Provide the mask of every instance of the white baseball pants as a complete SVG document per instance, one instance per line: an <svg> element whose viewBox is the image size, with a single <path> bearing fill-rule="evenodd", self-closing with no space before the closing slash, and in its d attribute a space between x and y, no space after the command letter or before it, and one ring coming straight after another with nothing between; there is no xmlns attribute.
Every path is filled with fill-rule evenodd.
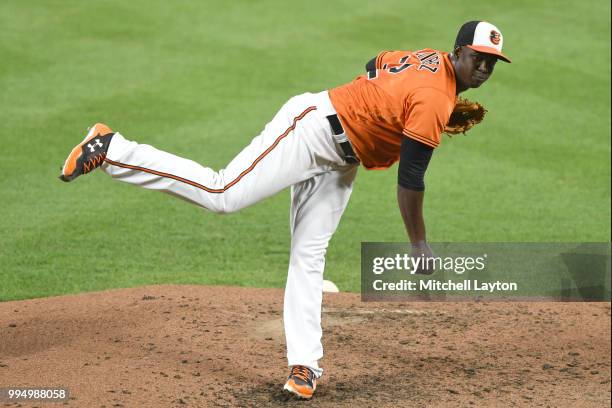
<svg viewBox="0 0 612 408"><path fill-rule="evenodd" d="M242 209L291 186L291 209L290 214L291 248L284 302L284 321L289 365L303 365L311 368L319 378L323 372L317 362L323 356L321 320L322 288L326 249L348 202L358 166L344 161L339 147L334 140L331 127L326 117L335 112L326 91L315 94L308 93L291 98L257 137L230 162L225 169L214 171L195 162L159 150L151 146L129 141L117 132L112 138L102 170L116 179L146 188L165 192L217 213L230 213Z"/></svg>

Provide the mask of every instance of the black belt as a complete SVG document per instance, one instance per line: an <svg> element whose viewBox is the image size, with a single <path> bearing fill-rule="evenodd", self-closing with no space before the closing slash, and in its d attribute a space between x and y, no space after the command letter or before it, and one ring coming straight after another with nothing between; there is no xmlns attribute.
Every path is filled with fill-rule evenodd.
<svg viewBox="0 0 612 408"><path fill-rule="evenodd" d="M334 135L337 136L343 135L347 140L342 142L337 142L341 149L344 155L344 160L348 163L360 163L356 156L352 147L345 135L345 132L337 115L338 114L328 115L327 117L332 129Z"/></svg>

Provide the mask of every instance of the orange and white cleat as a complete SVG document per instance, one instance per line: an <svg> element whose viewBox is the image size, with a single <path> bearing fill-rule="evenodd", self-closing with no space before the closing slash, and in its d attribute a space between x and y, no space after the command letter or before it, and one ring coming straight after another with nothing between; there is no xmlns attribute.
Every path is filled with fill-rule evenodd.
<svg viewBox="0 0 612 408"><path fill-rule="evenodd" d="M69 182L81 175L86 174L99 167L104 161L111 140L114 133L108 126L100 123L95 123L89 130L87 135L83 141L72 149L65 162L61 170L61 174L59 177L62 181Z"/></svg>
<svg viewBox="0 0 612 408"><path fill-rule="evenodd" d="M291 371L287 381L284 386L284 390L293 394L300 398L307 399L311 399L316 389L316 377L313 371L307 367L299 365L291 366Z"/></svg>

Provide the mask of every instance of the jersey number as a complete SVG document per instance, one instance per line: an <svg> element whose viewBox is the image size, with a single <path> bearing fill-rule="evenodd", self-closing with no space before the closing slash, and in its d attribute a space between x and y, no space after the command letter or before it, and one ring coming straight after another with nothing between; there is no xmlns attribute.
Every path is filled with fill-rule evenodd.
<svg viewBox="0 0 612 408"><path fill-rule="evenodd" d="M435 53L416 52L415 54L420 63L417 70L421 70L425 69L433 73L437 72L439 64L439 55ZM390 67L386 64L383 65L382 69L392 74L398 74L411 67L416 65L416 63L411 63L407 62L410 58L411 54L401 58L398 65L394 65ZM368 71L367 76L369 80L377 78L377 70Z"/></svg>
<svg viewBox="0 0 612 408"><path fill-rule="evenodd" d="M399 60L400 66L395 66L388 69L388 72L395 74L399 73L415 64L407 63L406 62L410 56L406 56L404 57L403 57ZM386 69L386 63L383 67L383 69Z"/></svg>

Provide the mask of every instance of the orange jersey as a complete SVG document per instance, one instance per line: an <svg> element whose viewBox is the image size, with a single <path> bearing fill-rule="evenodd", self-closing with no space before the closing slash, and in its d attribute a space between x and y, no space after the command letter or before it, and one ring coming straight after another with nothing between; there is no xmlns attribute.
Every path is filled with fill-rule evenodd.
<svg viewBox="0 0 612 408"><path fill-rule="evenodd" d="M329 95L356 154L364 166L369 169L386 169L398 160L403 136L407 136L434 148L440 144L440 136L451 115L456 102L456 81L454 71L448 53L431 49L425 49L417 51L384 51L376 57L376 70L360 76L350 83L330 90Z"/></svg>

